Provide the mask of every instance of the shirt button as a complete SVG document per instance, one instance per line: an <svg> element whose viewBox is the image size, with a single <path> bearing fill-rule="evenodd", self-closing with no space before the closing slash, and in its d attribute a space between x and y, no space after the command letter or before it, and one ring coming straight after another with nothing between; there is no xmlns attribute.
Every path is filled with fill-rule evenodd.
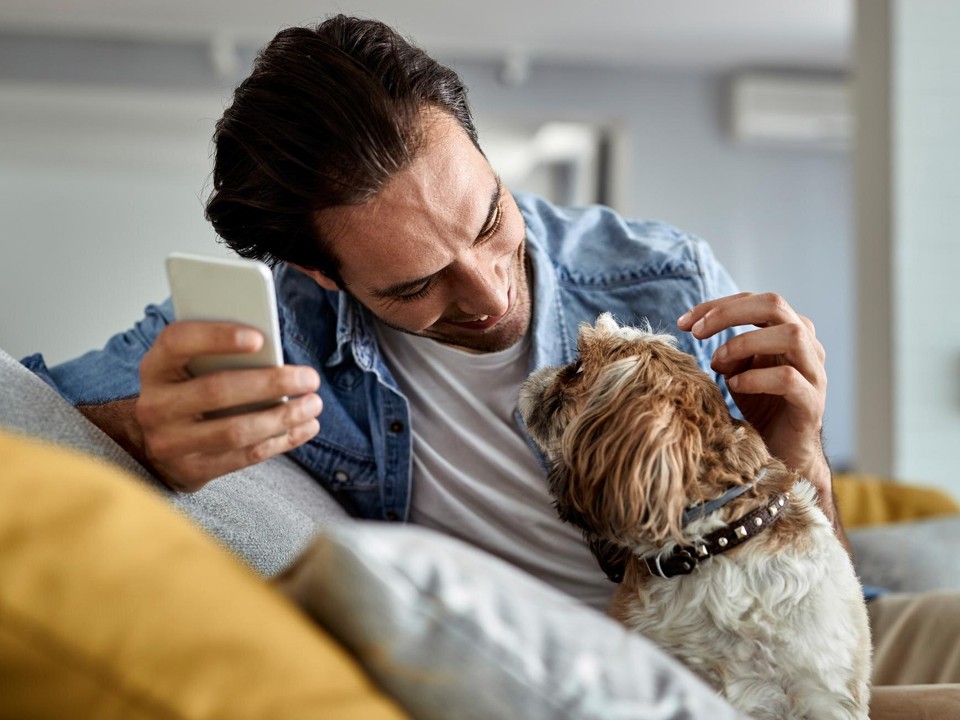
<svg viewBox="0 0 960 720"><path fill-rule="evenodd" d="M402 432L404 428L404 424L399 421L393 421L389 427L390 431L394 433L398 433Z"/></svg>
<svg viewBox="0 0 960 720"><path fill-rule="evenodd" d="M391 521L395 521L399 520L399 515L394 511L388 511L386 515L387 519Z"/></svg>
<svg viewBox="0 0 960 720"><path fill-rule="evenodd" d="M349 479L349 475L345 471L339 470L334 473L334 480L340 483L346 483Z"/></svg>

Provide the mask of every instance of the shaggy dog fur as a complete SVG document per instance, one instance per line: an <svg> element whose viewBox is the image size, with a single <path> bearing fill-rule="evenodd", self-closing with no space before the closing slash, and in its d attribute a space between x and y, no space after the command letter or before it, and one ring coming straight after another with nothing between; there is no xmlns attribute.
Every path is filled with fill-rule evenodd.
<svg viewBox="0 0 960 720"><path fill-rule="evenodd" d="M754 427L731 417L718 387L690 356L677 349L674 337L617 325L608 313L593 326L581 326L578 360L566 367L541 369L525 382L519 406L529 431L550 461L549 487L562 518L580 527L589 541L614 544L628 560L611 605L612 616L668 650L753 718L867 719L870 666L870 641L866 609L851 561L819 507L814 487L772 456ZM701 560L690 574L664 578L651 573L643 558L673 551L677 545L694 548L707 536L765 505L775 505L784 493L789 493L776 521L734 549ZM684 524L684 510L754 481L756 486L708 515Z"/></svg>

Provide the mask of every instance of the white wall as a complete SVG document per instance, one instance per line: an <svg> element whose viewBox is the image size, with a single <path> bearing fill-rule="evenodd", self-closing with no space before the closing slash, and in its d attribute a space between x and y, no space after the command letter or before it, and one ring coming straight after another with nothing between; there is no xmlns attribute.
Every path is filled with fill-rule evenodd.
<svg viewBox="0 0 960 720"><path fill-rule="evenodd" d="M864 334L859 345L864 371L858 408L865 434L858 443L864 467L900 478L935 485L960 496L960 476L955 469L960 431L960 319L955 312L960 253L956 232L960 222L960 79L956 72L960 54L955 35L960 23L960 6L952 0L861 0L858 9L865 37L875 40L858 44L857 70L864 125L873 116L892 118L865 133L857 154L857 173L863 192L858 195L859 254L876 272L861 277L861 310L865 327L883 329L872 336Z"/></svg>
<svg viewBox="0 0 960 720"><path fill-rule="evenodd" d="M214 121L223 108L217 95L8 84L0 86L0 347L16 357L41 351L50 363L62 361L102 344L110 335L137 320L144 305L164 299L167 293L162 259L172 250L225 254L202 215L201 195L209 172L208 150Z"/></svg>
<svg viewBox="0 0 960 720"><path fill-rule="evenodd" d="M960 4L952 0L899 0L894 4L893 87L895 194L897 205L894 266L895 326L897 348L895 436L899 440L894 468L894 475L940 485L960 496L960 473L954 468L960 455L960 305L956 297L960 267L960 89L960 45L956 42L960 23Z"/></svg>

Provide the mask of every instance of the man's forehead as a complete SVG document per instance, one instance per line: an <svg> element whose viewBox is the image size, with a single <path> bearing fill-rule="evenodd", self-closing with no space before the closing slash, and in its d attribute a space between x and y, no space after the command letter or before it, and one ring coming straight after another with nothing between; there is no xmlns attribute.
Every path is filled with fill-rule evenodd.
<svg viewBox="0 0 960 720"><path fill-rule="evenodd" d="M393 173L376 193L362 203L329 207L317 212L315 218L317 225L328 232L336 227L352 226L390 214L407 205L410 210L407 215L414 219L425 204L435 205L434 211L453 205L458 196L469 198L477 193L478 172L489 184L496 182L496 178L485 157L476 147L458 121L448 113L429 109L424 114L415 148L415 153L406 166ZM480 194L490 191L479 187Z"/></svg>
<svg viewBox="0 0 960 720"><path fill-rule="evenodd" d="M380 192L364 204L327 209L318 215L321 231L341 264L341 273L348 282L352 276L370 289L382 289L397 282L416 279L442 269L437 264L456 247L476 239L489 222L499 196L499 181L486 160L455 121L457 134L452 136L449 128L437 128L433 145L426 145L419 157L393 178ZM449 142L437 144L437 140L445 137Z"/></svg>

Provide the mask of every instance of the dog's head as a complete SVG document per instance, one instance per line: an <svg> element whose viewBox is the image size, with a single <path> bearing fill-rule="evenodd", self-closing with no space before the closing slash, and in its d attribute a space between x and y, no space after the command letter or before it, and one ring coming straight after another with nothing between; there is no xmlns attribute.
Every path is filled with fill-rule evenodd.
<svg viewBox="0 0 960 720"><path fill-rule="evenodd" d="M520 410L530 434L551 461L550 489L562 518L582 528L586 533L621 545L660 544L670 537L682 542L682 517L685 507L720 493L756 473L769 456L760 436L749 426L732 418L717 386L690 355L678 350L675 338L643 329L619 326L608 313L600 316L595 326L581 325L578 343L579 357L574 363L560 368L546 368L531 375L521 389Z"/></svg>

